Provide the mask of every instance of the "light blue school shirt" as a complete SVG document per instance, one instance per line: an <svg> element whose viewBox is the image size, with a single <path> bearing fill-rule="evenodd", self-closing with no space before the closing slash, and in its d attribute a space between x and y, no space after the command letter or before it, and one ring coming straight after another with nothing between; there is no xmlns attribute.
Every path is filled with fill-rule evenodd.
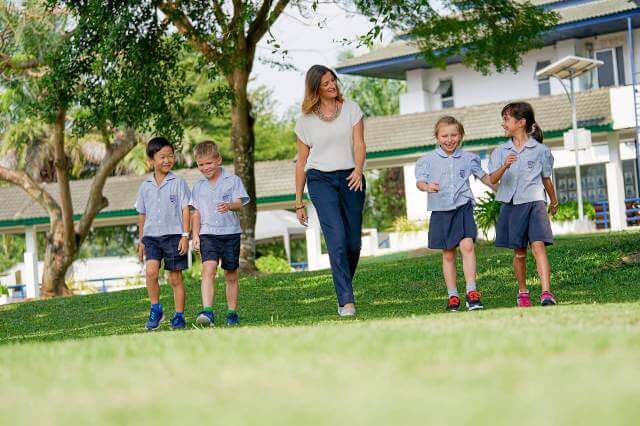
<svg viewBox="0 0 640 426"><path fill-rule="evenodd" d="M552 176L554 159L549 147L530 137L519 153L511 140L498 146L491 154L489 165L489 169L492 174L503 165L507 156L512 153L517 155L517 161L507 169L500 180L496 200L505 203L522 204L535 201L547 201L542 178Z"/></svg>
<svg viewBox="0 0 640 426"><path fill-rule="evenodd" d="M143 236L158 237L158 236L182 234L183 230L182 210L189 205L190 192L188 186L184 180L171 172L170 171L160 184L157 184L153 174L146 179L140 186L135 207L138 213L145 215L145 221L143 231Z"/></svg>
<svg viewBox="0 0 640 426"><path fill-rule="evenodd" d="M466 204L475 198L468 182L471 175L479 179L483 178L487 173L482 169L479 155L457 149L449 156L440 146L433 151L426 154L417 161L415 169L416 182L439 183L439 192L427 192L427 210L432 211L449 211Z"/></svg>
<svg viewBox="0 0 640 426"><path fill-rule="evenodd" d="M219 213L217 210L217 205L223 202L228 203L234 200L241 199L242 205L246 205L250 199L244 187L241 179L237 176L228 172L222 167L221 173L213 186L205 176L195 183L193 187L189 204L199 211L201 223L200 235L208 234L211 235L222 235L237 234L242 232L238 215L236 211L230 211L226 213Z"/></svg>

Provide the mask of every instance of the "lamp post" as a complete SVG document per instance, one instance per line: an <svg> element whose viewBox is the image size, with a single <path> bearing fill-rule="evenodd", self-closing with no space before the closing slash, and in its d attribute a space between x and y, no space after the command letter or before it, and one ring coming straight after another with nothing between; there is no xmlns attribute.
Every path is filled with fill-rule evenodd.
<svg viewBox="0 0 640 426"><path fill-rule="evenodd" d="M572 110L572 137L575 160L576 186L579 218L581 221L584 217L581 177L579 160L578 143L577 111L574 86L574 79L579 76L596 68L604 64L602 61L569 55L560 60L555 62L536 72L536 77L554 77L559 81L568 97ZM562 80L568 78L570 87L569 92Z"/></svg>

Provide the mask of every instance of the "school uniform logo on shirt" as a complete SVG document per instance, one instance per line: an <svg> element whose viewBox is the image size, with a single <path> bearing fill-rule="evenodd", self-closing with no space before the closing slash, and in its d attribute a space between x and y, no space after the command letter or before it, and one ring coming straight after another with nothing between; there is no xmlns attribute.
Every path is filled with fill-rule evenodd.
<svg viewBox="0 0 640 426"><path fill-rule="evenodd" d="M460 169L459 174L460 178L464 178L466 173L467 172L463 169Z"/></svg>
<svg viewBox="0 0 640 426"><path fill-rule="evenodd" d="M527 165L529 169L533 169L535 165L535 161L529 161L528 160Z"/></svg>
<svg viewBox="0 0 640 426"><path fill-rule="evenodd" d="M169 198L170 198L170 202L173 204L176 204L177 200L177 195L175 195L171 194Z"/></svg>

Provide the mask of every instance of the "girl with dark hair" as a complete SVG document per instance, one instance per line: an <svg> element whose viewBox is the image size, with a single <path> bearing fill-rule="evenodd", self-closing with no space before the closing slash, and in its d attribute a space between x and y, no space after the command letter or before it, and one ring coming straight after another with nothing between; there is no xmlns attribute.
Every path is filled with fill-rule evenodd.
<svg viewBox="0 0 640 426"><path fill-rule="evenodd" d="M517 307L531 307L531 301L526 285L526 260L527 246L531 246L542 288L540 302L543 306L556 304L555 296L550 292L550 267L545 246L553 243L553 237L546 206L546 193L550 200L548 211L553 216L557 211L558 203L554 186L551 178L553 167L553 157L549 148L543 144L543 132L535 120L534 111L530 104L523 102L514 102L505 106L502 111L502 126L509 141L498 146L492 153L489 165L491 183L499 184L496 199L502 203L496 229L496 246L514 249L513 265L519 288L517 299Z"/></svg>
<svg viewBox="0 0 640 426"><path fill-rule="evenodd" d="M341 95L336 74L330 69L321 65L313 65L306 74L306 87L301 116L296 123L297 146L298 152L296 168L296 211L299 222L306 226L307 216L303 202L303 193L306 182L311 200L317 211L321 227L327 246L338 303L338 315L343 316L354 316L356 311L352 283L359 259L361 246L362 216L365 198L365 180L363 174L365 151L363 114L357 103L344 99Z"/></svg>

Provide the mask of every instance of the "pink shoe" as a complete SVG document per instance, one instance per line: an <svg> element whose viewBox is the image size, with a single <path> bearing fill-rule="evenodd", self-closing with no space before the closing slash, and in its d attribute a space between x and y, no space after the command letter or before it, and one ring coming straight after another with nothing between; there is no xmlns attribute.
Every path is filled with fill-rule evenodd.
<svg viewBox="0 0 640 426"><path fill-rule="evenodd" d="M540 297L540 301L542 306L556 305L557 303L554 296L551 292L547 291L546 291L542 293Z"/></svg>
<svg viewBox="0 0 640 426"><path fill-rule="evenodd" d="M522 308L526 307L530 307L532 306L530 297L529 292L524 292L526 293L519 292L517 298L517 306Z"/></svg>

